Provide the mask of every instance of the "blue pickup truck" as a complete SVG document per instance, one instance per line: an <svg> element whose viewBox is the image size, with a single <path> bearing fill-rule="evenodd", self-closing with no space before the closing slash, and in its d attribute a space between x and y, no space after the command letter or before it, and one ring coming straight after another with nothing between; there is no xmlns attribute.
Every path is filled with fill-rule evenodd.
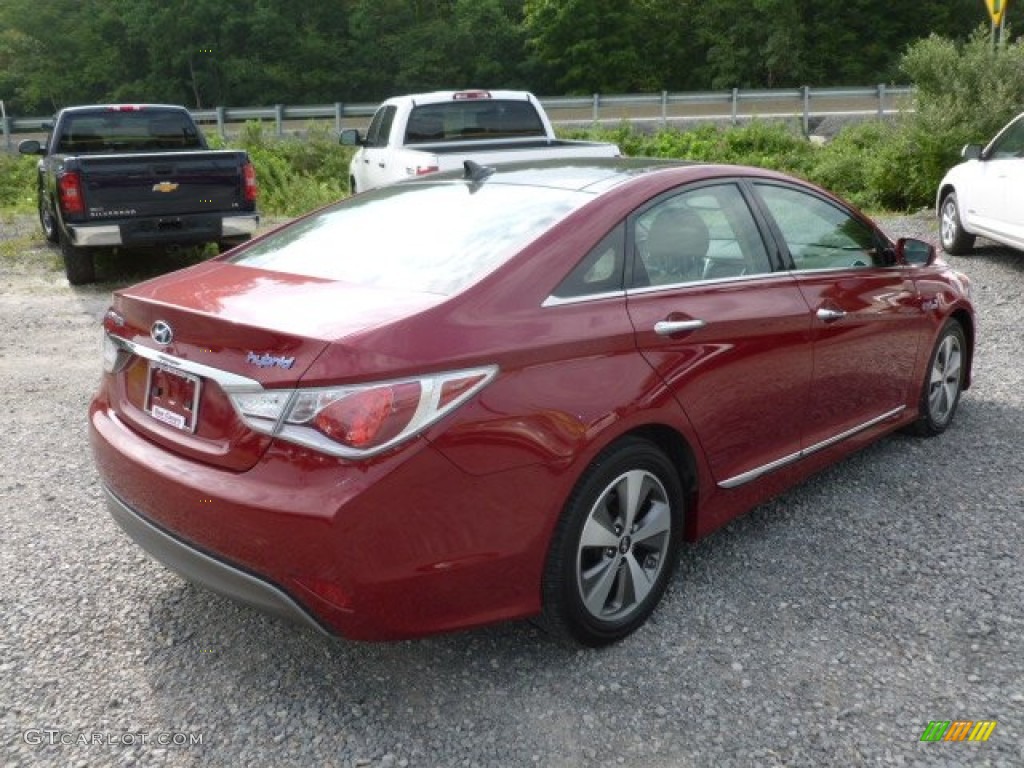
<svg viewBox="0 0 1024 768"><path fill-rule="evenodd" d="M250 159L244 150L211 150L188 111L177 105L98 105L67 107L56 114L45 143L28 139L19 145L20 153L41 156L38 165L38 205L40 222L46 239L60 246L68 281L75 286L95 281L94 251L101 248L190 246L216 242L221 251L251 238L258 225L256 177Z"/></svg>

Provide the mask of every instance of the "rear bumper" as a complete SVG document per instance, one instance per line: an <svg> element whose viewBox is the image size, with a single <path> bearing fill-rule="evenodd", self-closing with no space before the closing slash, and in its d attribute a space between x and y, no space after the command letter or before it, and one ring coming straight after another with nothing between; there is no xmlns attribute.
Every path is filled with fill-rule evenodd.
<svg viewBox="0 0 1024 768"><path fill-rule="evenodd" d="M251 470L236 472L199 463L170 452L135 432L108 408L102 392L90 407L90 439L97 468L114 519L147 552L188 579L260 609L353 640L394 640L454 630L534 614L540 610L540 579L555 505L540 491L524 506L522 488L547 488L550 471L541 464L481 477L467 476L423 441L414 441L404 450L357 467L285 446L272 446Z"/></svg>
<svg viewBox="0 0 1024 768"><path fill-rule="evenodd" d="M65 224L71 244L79 247L100 247L191 244L250 238L255 234L259 224L259 215L254 213L227 216L206 214L140 218L117 224Z"/></svg>
<svg viewBox="0 0 1024 768"><path fill-rule="evenodd" d="M252 606L263 612L279 616L327 635L324 628L291 597L271 583L198 550L154 525L122 501L104 485L109 512L121 528L140 546L156 559L189 580L235 600Z"/></svg>

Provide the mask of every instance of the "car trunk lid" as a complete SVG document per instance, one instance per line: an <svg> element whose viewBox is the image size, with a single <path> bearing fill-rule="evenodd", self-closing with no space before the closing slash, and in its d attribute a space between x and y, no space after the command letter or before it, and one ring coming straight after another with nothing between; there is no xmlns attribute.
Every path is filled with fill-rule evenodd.
<svg viewBox="0 0 1024 768"><path fill-rule="evenodd" d="M232 392L293 389L320 354L332 343L347 344L362 331L394 321L441 301L438 295L376 291L326 279L275 272L220 262L211 262L116 292L104 325L118 353L114 372L107 380L109 401L120 419L141 434L168 449L206 463L241 472L252 466L269 447L272 437L251 430L237 415L230 398ZM343 375L358 376L355 368Z"/></svg>

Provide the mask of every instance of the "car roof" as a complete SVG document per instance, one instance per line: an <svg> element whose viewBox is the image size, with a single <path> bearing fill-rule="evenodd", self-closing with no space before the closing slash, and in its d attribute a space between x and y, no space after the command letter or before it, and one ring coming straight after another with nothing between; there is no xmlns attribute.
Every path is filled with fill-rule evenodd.
<svg viewBox="0 0 1024 768"><path fill-rule="evenodd" d="M735 165L710 164L681 160L641 157L610 157L608 158L558 159L495 164L477 183L512 185L537 186L600 194L625 183L642 177L664 174L671 176L674 182L726 176L759 176L771 178L789 178L765 169ZM435 175L413 183L435 183L439 181L473 181L463 169Z"/></svg>

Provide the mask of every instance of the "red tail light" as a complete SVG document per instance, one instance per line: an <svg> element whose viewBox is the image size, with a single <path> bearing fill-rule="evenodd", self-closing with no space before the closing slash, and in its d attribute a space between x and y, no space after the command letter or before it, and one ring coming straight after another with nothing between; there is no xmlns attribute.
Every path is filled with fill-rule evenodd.
<svg viewBox="0 0 1024 768"><path fill-rule="evenodd" d="M466 401L490 382L497 373L497 367L487 367L430 374L418 378L345 386L291 390L266 390L258 392L236 392L230 397L238 414L252 429L319 450L330 455L359 459L374 455L418 434Z"/></svg>
<svg viewBox="0 0 1024 768"><path fill-rule="evenodd" d="M85 206L82 194L81 176L77 171L62 173L58 179L59 205L65 213L75 214L84 213Z"/></svg>
<svg viewBox="0 0 1024 768"><path fill-rule="evenodd" d="M402 432L415 415L420 401L421 388L418 382L406 382L356 392L349 396L331 403L317 413L312 422L315 427L332 439L356 449L364 449L370 446L387 442Z"/></svg>
<svg viewBox="0 0 1024 768"><path fill-rule="evenodd" d="M243 167L244 195L244 199L249 202L255 202L258 196L258 188L254 166L251 162L247 162Z"/></svg>

